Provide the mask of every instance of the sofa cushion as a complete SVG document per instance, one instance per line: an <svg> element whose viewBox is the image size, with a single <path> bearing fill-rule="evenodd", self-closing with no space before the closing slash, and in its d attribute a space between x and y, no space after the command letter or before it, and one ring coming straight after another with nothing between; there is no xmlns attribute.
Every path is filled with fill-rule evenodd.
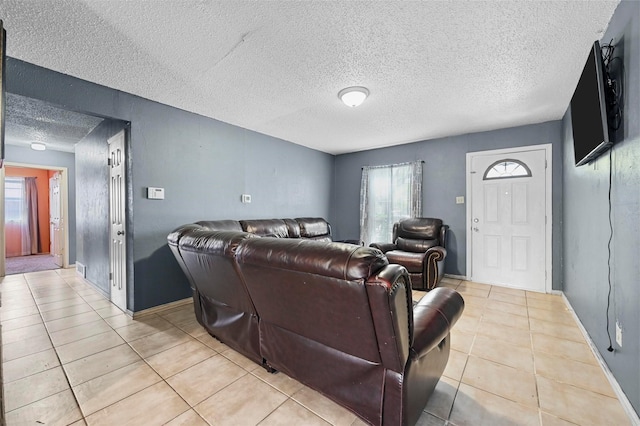
<svg viewBox="0 0 640 426"><path fill-rule="evenodd" d="M325 219L321 218L295 218L296 222L300 225L300 233L301 237L314 239L320 237L322 237L329 241L331 240L330 235L330 227L328 223Z"/></svg>
<svg viewBox="0 0 640 426"><path fill-rule="evenodd" d="M239 221L233 220L215 220L211 221L200 221L195 223L209 230L218 231L242 231L242 227Z"/></svg>
<svg viewBox="0 0 640 426"><path fill-rule="evenodd" d="M401 237L398 237L396 241L397 249L401 250L413 252L421 252L423 253L430 248L439 245L439 240L435 239L409 239Z"/></svg>
<svg viewBox="0 0 640 426"><path fill-rule="evenodd" d="M252 233L261 236L266 236L278 238L289 238L289 229L286 223L280 219L265 219L263 220L241 220L242 229L246 232Z"/></svg>
<svg viewBox="0 0 640 426"><path fill-rule="evenodd" d="M397 236L400 237L414 239L439 239L439 233L442 226L442 220L433 218L411 218L399 222L397 232Z"/></svg>

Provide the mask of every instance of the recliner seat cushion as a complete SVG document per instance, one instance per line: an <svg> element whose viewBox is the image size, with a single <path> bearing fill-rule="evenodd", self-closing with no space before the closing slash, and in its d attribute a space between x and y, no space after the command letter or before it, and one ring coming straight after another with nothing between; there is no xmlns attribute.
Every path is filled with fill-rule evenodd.
<svg viewBox="0 0 640 426"><path fill-rule="evenodd" d="M423 261L425 254L424 252L419 253L415 252L411 252L398 250L393 250L385 253L385 254L390 264L399 264L405 267L409 273L421 273L423 266Z"/></svg>
<svg viewBox="0 0 640 426"><path fill-rule="evenodd" d="M397 237L396 244L399 250L414 252L421 252L423 253L430 248L439 245L439 240L435 239L408 239L401 237Z"/></svg>

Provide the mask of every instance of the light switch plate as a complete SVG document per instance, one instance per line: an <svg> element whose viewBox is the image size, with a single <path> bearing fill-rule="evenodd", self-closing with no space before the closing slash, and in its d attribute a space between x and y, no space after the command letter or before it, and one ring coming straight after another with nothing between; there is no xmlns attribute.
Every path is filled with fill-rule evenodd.
<svg viewBox="0 0 640 426"><path fill-rule="evenodd" d="M241 202L244 203L251 203L251 195L249 194L242 194L241 197Z"/></svg>
<svg viewBox="0 0 640 426"><path fill-rule="evenodd" d="M147 197L148 199L152 199L161 200L165 198L164 192L164 188L151 187L147 187Z"/></svg>
<svg viewBox="0 0 640 426"><path fill-rule="evenodd" d="M456 199L456 204L464 204L464 196L457 196Z"/></svg>

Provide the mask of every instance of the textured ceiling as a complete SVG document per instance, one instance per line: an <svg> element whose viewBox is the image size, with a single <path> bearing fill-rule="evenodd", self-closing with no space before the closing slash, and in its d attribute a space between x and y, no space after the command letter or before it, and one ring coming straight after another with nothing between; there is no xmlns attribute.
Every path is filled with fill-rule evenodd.
<svg viewBox="0 0 640 426"><path fill-rule="evenodd" d="M136 1L114 0L0 0L0 17L6 23L8 55L38 65L316 149L335 154L459 134L560 119L566 109L593 41L601 37L619 1L421 1L190 1L172 0ZM366 86L372 93L361 107L350 109L337 99L338 90L351 85Z"/></svg>
<svg viewBox="0 0 640 426"><path fill-rule="evenodd" d="M41 101L9 93L6 97L6 118L5 139L8 144L28 146L33 142L43 142L50 149L59 151L74 152L76 144L97 126L103 119L58 108Z"/></svg>

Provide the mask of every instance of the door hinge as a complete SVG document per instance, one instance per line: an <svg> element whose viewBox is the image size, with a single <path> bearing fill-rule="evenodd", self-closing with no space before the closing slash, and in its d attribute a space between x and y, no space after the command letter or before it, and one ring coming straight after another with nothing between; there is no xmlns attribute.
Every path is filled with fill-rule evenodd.
<svg viewBox="0 0 640 426"><path fill-rule="evenodd" d="M110 166L112 165L112 162L110 157L107 161L107 165Z"/></svg>
<svg viewBox="0 0 640 426"><path fill-rule="evenodd" d="M475 171L470 171L470 174L474 174L477 172Z"/></svg>
<svg viewBox="0 0 640 426"><path fill-rule="evenodd" d="M548 163L546 159L545 160L545 169L547 169L548 165Z"/></svg>
<svg viewBox="0 0 640 426"><path fill-rule="evenodd" d="M113 279L113 274L111 271L109 274L109 280L112 281Z"/></svg>

